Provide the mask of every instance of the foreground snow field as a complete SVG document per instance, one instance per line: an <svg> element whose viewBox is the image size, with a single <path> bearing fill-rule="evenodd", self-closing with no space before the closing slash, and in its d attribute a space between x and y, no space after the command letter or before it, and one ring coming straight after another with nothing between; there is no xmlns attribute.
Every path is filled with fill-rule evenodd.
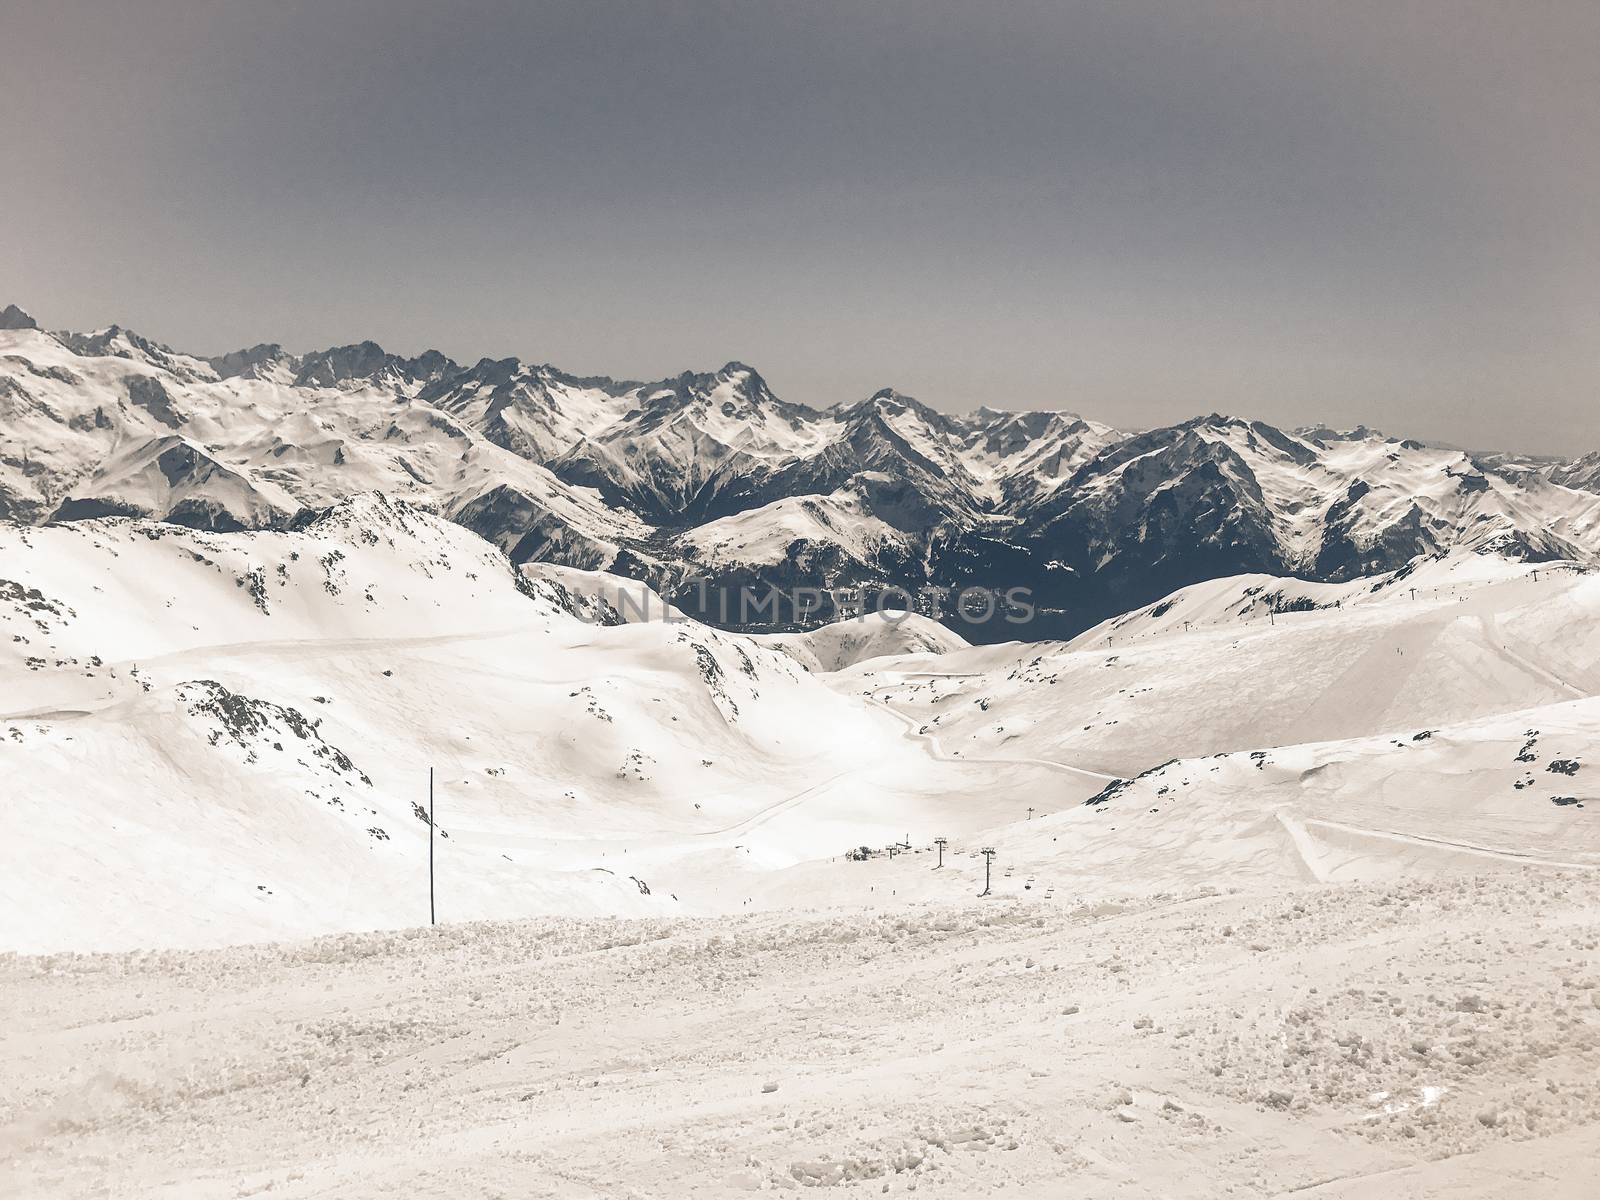
<svg viewBox="0 0 1600 1200"><path fill-rule="evenodd" d="M857 1195L1026 1196L1592 1197L1600 1141L1600 877L1493 864L1449 879L1236 892L1203 886L1112 903L1078 892L829 912L660 920L524 920L211 951L0 959L8 1017L0 1046L8 1190L26 1196L243 1197L715 1197L817 1186ZM874 863L880 885L936 874L926 856Z"/></svg>

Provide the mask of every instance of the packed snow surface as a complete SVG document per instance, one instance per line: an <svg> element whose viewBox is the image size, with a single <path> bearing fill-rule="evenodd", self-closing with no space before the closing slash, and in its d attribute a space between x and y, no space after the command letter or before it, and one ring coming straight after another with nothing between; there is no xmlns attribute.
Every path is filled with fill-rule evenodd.
<svg viewBox="0 0 1600 1200"><path fill-rule="evenodd" d="M1587 1200L1600 1151L1600 880L1594 873L1525 870L1261 892L1207 884L1106 901L1087 876L1062 875L1051 899L1012 880L999 898L973 899L971 872L932 871L926 854L838 867L870 871L882 890L915 877L944 877L941 900L698 919L533 919L210 951L0 960L7 1011L3 1149L13 1194L32 1196L728 1197L823 1187L838 1195L1061 1196L1514 1197Z"/></svg>

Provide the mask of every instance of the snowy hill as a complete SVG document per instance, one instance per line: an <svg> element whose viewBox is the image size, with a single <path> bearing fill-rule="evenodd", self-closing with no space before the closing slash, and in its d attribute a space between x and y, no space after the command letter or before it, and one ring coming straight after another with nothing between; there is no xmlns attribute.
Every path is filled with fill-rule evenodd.
<svg viewBox="0 0 1600 1200"><path fill-rule="evenodd" d="M613 575L510 561L467 531L400 503L365 497L279 531L215 533L128 519L4 530L0 623L14 637L0 679L13 710L0 717L0 768L12 784L0 877L10 948L54 954L0 957L0 979L17 1012L3 1061L14 1172L29 1194L79 1196L105 1178L105 1154L141 1136L119 1180L204 1193L217 1179L293 1196L414 1190L439 1161L412 1129L418 1119L465 1137L551 1143L605 1187L715 1195L853 1184L946 1196L1058 1193L1062 1172L1106 1192L1161 1184L1174 1197L1334 1187L1334 1195L1519 1195L1535 1154L1545 1194L1586 1196L1600 1104L1593 1068L1600 792L1600 577L1463 552L1381 579L1330 585L1261 575L1202 583L1063 644L960 647L932 622L743 639L681 619L602 624ZM515 1183L500 1153L450 1159L443 1192ZM426 928L426 771L435 764L440 928ZM198 1167L196 1139L220 1143Z"/></svg>
<svg viewBox="0 0 1600 1200"><path fill-rule="evenodd" d="M119 448L52 514L55 520L66 521L108 516L135 516L156 514L173 523L199 529L230 530L279 526L291 519L300 507L282 486L226 466L199 445L176 433Z"/></svg>
<svg viewBox="0 0 1600 1200"><path fill-rule="evenodd" d="M1336 586L1254 575L1195 586L1066 642L983 646L882 665L866 663L842 675L918 722L950 754L1044 758L1129 777L1167 760L1406 731L1600 695L1600 577L1464 555L1403 576Z"/></svg>
<svg viewBox="0 0 1600 1200"><path fill-rule="evenodd" d="M0 764L15 783L8 882L39 916L17 932L16 946L194 944L416 922L426 849L425 771L436 767L451 919L542 913L721 912L751 904L796 903L841 848L932 836L999 839L1025 806L1061 814L1175 759L1212 772L1211 755L1238 761L1215 781L1269 814L1334 775L1286 748L1316 743L1372 789L1400 766L1392 751L1440 738L1404 764L1413 789L1458 787L1441 748L1493 743L1492 763L1461 750L1460 769L1498 797L1506 770L1499 748L1518 730L1561 729L1539 760L1585 762L1593 754L1594 710L1574 701L1600 693L1600 577L1461 553L1400 575L1336 585L1255 576L1201 584L1065 643L968 646L926 618L852 620L807 633L750 638L720 632L673 612L641 621L614 602L620 576L512 563L470 532L406 504L372 495L294 519L289 529L219 533L126 518L4 528L0 549L0 684ZM1552 809L1515 844L1467 823L1473 808L1407 809L1406 834L1525 853L1589 804L1581 779L1523 778ZM1260 774L1259 762L1297 763L1295 776Z"/></svg>
<svg viewBox="0 0 1600 1200"><path fill-rule="evenodd" d="M779 648L811 670L824 673L836 672L869 660L906 655L940 654L964 648L968 645L944 625L915 613L881 612L838 621L802 633L754 635L754 641Z"/></svg>
<svg viewBox="0 0 1600 1200"><path fill-rule="evenodd" d="M9 899L28 897L29 922L11 928L12 948L205 944L415 922L425 916L426 774L436 766L447 912L455 919L536 912L642 912L722 905L703 882L679 899L659 888L651 848L719 860L770 812L842 771L927 766L892 716L828 688L787 653L688 622L597 626L561 581L524 578L499 552L467 531L403 504L372 496L305 517L287 531L211 533L144 521L96 521L0 530L0 663L0 766L11 781L5 888ZM819 828L810 844L833 846L838 838Z"/></svg>

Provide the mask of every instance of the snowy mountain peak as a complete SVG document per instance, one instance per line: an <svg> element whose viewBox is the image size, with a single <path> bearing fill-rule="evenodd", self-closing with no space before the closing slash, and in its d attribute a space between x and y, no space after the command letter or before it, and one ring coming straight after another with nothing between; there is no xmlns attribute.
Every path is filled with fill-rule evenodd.
<svg viewBox="0 0 1600 1200"><path fill-rule="evenodd" d="M438 351L428 350L418 357L409 359L388 353L371 340L310 353L301 360L294 381L297 385L337 388L367 384L392 385L412 385L434 381L459 370L457 365Z"/></svg>
<svg viewBox="0 0 1600 1200"><path fill-rule="evenodd" d="M169 347L146 338L115 323L85 334L63 331L54 334L60 341L80 357L111 357L135 360L162 367L174 367L181 356Z"/></svg>
<svg viewBox="0 0 1600 1200"><path fill-rule="evenodd" d="M1554 482L1563 486L1580 490L1600 493L1600 451L1595 451L1569 463L1559 463L1552 465L1549 469L1548 477Z"/></svg>
<svg viewBox="0 0 1600 1200"><path fill-rule="evenodd" d="M0 330L26 330L39 328L37 322L27 313L14 304L8 304L0 313Z"/></svg>
<svg viewBox="0 0 1600 1200"><path fill-rule="evenodd" d="M689 407L708 404L724 408L731 404L737 408L780 403L759 374L752 368L736 361L730 361L715 372L705 373L686 371L673 378L641 387L641 401L653 408Z"/></svg>
<svg viewBox="0 0 1600 1200"><path fill-rule="evenodd" d="M948 420L946 416L911 396L891 387L885 387L875 392L865 400L849 407L849 411L874 411L890 413L911 412L931 422L942 424Z"/></svg>
<svg viewBox="0 0 1600 1200"><path fill-rule="evenodd" d="M904 443L908 448L932 462L947 456L946 443L952 443L962 432L959 421L896 389L883 388L861 401L838 406L828 411L858 436L875 436L867 432L874 429Z"/></svg>
<svg viewBox="0 0 1600 1200"><path fill-rule="evenodd" d="M54 332L51 336L78 357L87 359L110 358L140 363L184 382L197 382L214 378L216 373L206 360L184 354L117 324L112 324L87 334L64 331Z"/></svg>
<svg viewBox="0 0 1600 1200"><path fill-rule="evenodd" d="M1296 428L1293 432L1296 436L1306 440L1327 443L1353 441L1394 441L1380 431L1359 423L1355 428L1341 430L1332 428L1326 425L1316 425Z"/></svg>
<svg viewBox="0 0 1600 1200"><path fill-rule="evenodd" d="M265 343L215 356L207 359L221 379L235 378L270 379L286 383L291 381L299 363L298 359L284 351L278 343Z"/></svg>

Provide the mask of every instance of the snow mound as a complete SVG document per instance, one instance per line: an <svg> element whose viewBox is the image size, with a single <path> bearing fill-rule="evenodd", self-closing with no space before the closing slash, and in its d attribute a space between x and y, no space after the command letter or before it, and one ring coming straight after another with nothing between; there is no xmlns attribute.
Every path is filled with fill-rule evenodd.
<svg viewBox="0 0 1600 1200"><path fill-rule="evenodd" d="M753 635L756 642L780 648L811 671L836 672L866 661L901 655L939 655L967 648L969 644L957 634L938 622L916 613L886 611L835 622L804 632Z"/></svg>

